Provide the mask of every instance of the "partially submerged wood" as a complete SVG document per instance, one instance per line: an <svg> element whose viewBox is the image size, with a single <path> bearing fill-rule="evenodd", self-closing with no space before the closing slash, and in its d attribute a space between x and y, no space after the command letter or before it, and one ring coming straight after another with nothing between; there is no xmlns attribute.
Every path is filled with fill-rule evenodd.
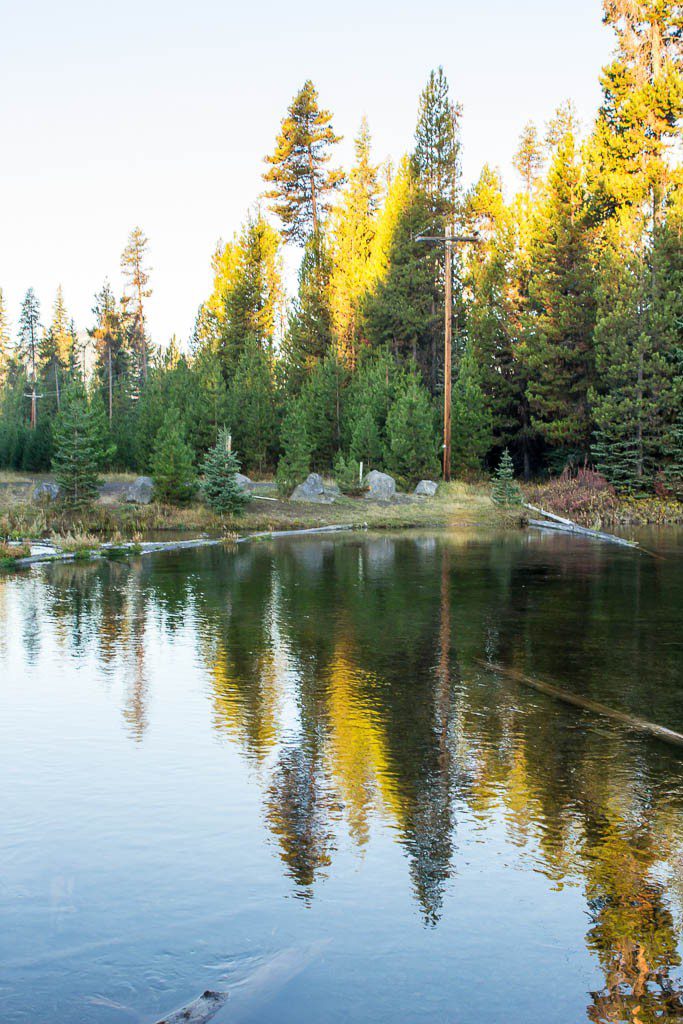
<svg viewBox="0 0 683 1024"><path fill-rule="evenodd" d="M544 529L553 529L561 531L574 533L632 548L639 548L637 543L618 536L584 527L568 519L529 504L524 504L525 508L546 518L549 522L538 520L530 520L529 525Z"/></svg>
<svg viewBox="0 0 683 1024"><path fill-rule="evenodd" d="M601 703L561 688L550 683L496 663L475 659L476 663L488 670L499 674L518 683L529 687L563 702L614 720L634 731L646 733L666 742L678 746L683 746L683 735L667 728L609 707Z"/></svg>
<svg viewBox="0 0 683 1024"><path fill-rule="evenodd" d="M189 1004L163 1018L156 1024L207 1024L218 1012L228 999L229 992L212 991L208 990Z"/></svg>
<svg viewBox="0 0 683 1024"><path fill-rule="evenodd" d="M116 552L143 555L159 552L170 552L191 549L225 545L231 543L245 543L255 540L281 538L294 536L320 534L353 530L360 528L352 524L341 524L302 529L260 532L235 538L217 538L203 537L183 540L148 542L106 542L96 549L90 551L86 549L76 552L65 552L58 550L15 559L12 566L23 567L41 563L67 562L81 559L85 557L98 558L104 554Z"/></svg>

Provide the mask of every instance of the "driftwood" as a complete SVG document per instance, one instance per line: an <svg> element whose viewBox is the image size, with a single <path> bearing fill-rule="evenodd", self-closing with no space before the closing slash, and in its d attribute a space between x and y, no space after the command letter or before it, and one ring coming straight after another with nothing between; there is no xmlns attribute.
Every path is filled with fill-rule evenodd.
<svg viewBox="0 0 683 1024"><path fill-rule="evenodd" d="M168 552L224 545L232 542L238 544L260 539L282 538L292 536L309 535L354 530L360 528L353 525L340 524L304 529L260 532L233 539L203 537L176 541L103 543L100 547L89 552L89 557L93 559L101 557L108 552L129 552L136 555L145 555L158 552ZM12 566L20 567L43 563L68 562L85 557L82 553L55 551L16 559Z"/></svg>
<svg viewBox="0 0 683 1024"><path fill-rule="evenodd" d="M638 543L608 533L587 528L579 525L570 520L529 504L525 504L525 508L546 518L549 522L538 520L530 520L529 525L544 529L550 529L582 535L628 547L635 548L639 547Z"/></svg>
<svg viewBox="0 0 683 1024"><path fill-rule="evenodd" d="M229 992L220 992L207 990L199 997L189 1004L165 1017L157 1024L207 1024L218 1012L228 999Z"/></svg>
<svg viewBox="0 0 683 1024"><path fill-rule="evenodd" d="M518 683L529 687L563 702L616 721L633 731L649 734L663 741L679 746L683 746L683 735L667 728L609 707L592 699L581 696L534 677L528 676L516 670L508 668L499 664L476 659L477 663L488 670L502 675Z"/></svg>

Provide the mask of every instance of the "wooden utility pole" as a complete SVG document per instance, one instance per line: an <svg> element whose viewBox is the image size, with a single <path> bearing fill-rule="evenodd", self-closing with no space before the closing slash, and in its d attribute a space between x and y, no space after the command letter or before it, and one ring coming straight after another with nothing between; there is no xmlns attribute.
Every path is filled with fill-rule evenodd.
<svg viewBox="0 0 683 1024"><path fill-rule="evenodd" d="M452 233L452 227L450 223L446 225L445 244L445 319L444 342L444 432L443 455L443 479L447 482L451 480L451 409L452 387Z"/></svg>
<svg viewBox="0 0 683 1024"><path fill-rule="evenodd" d="M451 477L452 397L452 253L454 244L480 243L479 235L454 235L452 223L447 223L444 236L435 236L424 234L417 235L414 240L418 242L429 242L443 244L445 248L445 298L444 321L444 410L443 477L444 481L450 481Z"/></svg>

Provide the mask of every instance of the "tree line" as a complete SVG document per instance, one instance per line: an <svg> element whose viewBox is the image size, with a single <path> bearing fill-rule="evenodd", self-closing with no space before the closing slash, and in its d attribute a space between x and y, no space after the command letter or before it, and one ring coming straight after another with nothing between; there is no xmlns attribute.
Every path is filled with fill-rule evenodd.
<svg viewBox="0 0 683 1024"><path fill-rule="evenodd" d="M453 262L453 472L463 475L494 468L507 448L517 471L527 478L590 462L621 490L683 492L683 193L680 156L683 91L681 5L670 0L603 0L604 21L614 33L615 53L601 74L602 102L590 131L582 132L571 102L564 103L544 129L527 124L514 157L520 191L506 198L499 171L487 165L469 189L462 186L460 111L441 67L431 73L420 97L412 151L395 164L375 162L367 123L362 121L349 173L334 165L339 136L311 81L305 82L288 107L264 173L266 189L233 238L213 253L213 290L199 309L189 346L152 344L144 311L151 292L147 238L136 227L121 258L126 289L119 299L106 282L95 298L89 335L95 352L93 367L84 366L80 340L59 290L49 325L43 327L37 297L28 289L13 338L0 293L0 464L29 470L49 468L54 456L56 423L71 395L85 395L106 428L103 460L110 467L148 471L169 435L185 446L187 458L197 466L225 426L247 472L275 471L287 488L313 468L351 474L359 462L409 480L438 473L444 379L443 336L445 275L443 248L418 241L420 233L443 235L448 226L479 240L456 247ZM283 250L287 244L301 251L296 294L288 301L283 278Z"/></svg>

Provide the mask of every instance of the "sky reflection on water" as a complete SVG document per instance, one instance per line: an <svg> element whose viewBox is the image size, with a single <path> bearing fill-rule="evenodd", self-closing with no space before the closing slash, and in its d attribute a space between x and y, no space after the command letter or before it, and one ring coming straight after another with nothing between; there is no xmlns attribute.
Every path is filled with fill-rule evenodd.
<svg viewBox="0 0 683 1024"><path fill-rule="evenodd" d="M357 1021L540 1022L683 1021L680 960L683 895L683 785L681 752L490 674L477 661L489 658L683 732L683 542L672 531L662 560L560 536L360 535L196 551L121 562L55 565L0 579L0 783L4 826L0 839L0 1021L54 1024L151 1021L202 992L257 976L237 1015L246 1021ZM267 967L283 950L291 952L287 975Z"/></svg>

